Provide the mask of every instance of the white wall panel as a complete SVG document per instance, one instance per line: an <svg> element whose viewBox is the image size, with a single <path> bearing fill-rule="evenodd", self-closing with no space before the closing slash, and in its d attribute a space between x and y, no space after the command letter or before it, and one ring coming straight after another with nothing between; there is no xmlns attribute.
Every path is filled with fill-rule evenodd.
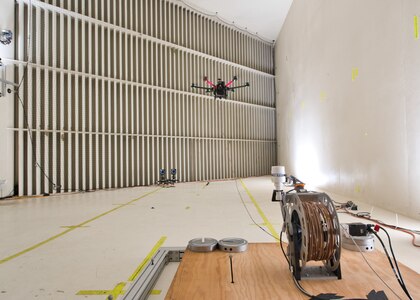
<svg viewBox="0 0 420 300"><path fill-rule="evenodd" d="M286 166L288 174L293 173L302 180L320 188L343 196L349 199L370 203L374 209L372 217L375 218L376 207L380 207L420 219L420 186L418 182L420 175L420 39L415 37L416 28L413 23L413 16L420 16L420 1L403 1L381 0L364 1L304 0L294 2L277 41L276 54L278 105L278 119L279 163ZM358 71L358 77L352 72L356 67Z"/></svg>

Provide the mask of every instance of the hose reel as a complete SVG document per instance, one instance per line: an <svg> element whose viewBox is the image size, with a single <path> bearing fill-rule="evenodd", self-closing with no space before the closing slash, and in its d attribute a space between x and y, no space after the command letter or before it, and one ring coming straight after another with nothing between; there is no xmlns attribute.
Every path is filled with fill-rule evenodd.
<svg viewBox="0 0 420 300"><path fill-rule="evenodd" d="M283 196L282 210L285 223L284 229L286 232L289 243L287 253L292 271L294 276L297 280L313 278L321 279L332 278L341 279L340 257L341 249L341 244L340 227L337 214L333 203L327 194L323 193L290 193ZM322 262L323 266L307 265L310 261Z"/></svg>

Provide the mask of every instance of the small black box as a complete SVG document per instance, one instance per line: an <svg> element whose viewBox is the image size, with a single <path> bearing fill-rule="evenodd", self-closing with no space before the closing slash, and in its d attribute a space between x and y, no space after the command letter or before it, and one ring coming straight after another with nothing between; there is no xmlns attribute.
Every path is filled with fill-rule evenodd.
<svg viewBox="0 0 420 300"><path fill-rule="evenodd" d="M352 236L366 236L367 234L367 228L366 224L360 223L350 223L348 224L349 228L349 234Z"/></svg>

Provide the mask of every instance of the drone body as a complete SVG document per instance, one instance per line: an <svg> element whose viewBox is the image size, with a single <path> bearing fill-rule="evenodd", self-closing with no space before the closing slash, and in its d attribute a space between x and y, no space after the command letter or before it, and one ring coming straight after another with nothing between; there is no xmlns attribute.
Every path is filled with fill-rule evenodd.
<svg viewBox="0 0 420 300"><path fill-rule="evenodd" d="M237 76L234 76L232 80L230 80L226 85L224 81L219 78L216 84L215 84L209 80L208 79L205 75L204 80L209 86L210 87L205 87L197 86L194 82L191 86L192 88L203 89L204 89L206 93L213 93L213 94L216 100L216 98L223 99L221 98L226 99L228 95L229 90L230 91L234 92L236 89L251 86L248 82L244 85L235 87L231 87L232 84L237 80Z"/></svg>

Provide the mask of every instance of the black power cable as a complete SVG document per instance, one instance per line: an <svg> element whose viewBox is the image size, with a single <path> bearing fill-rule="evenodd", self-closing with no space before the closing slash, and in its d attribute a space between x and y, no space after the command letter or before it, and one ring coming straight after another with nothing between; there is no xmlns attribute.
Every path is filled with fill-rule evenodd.
<svg viewBox="0 0 420 300"><path fill-rule="evenodd" d="M237 185L237 180L235 179L236 188L242 203L248 215L254 224L267 234L275 239L281 243L281 241L280 239L269 232L255 221L248 209L245 203L239 190L238 183Z"/></svg>
<svg viewBox="0 0 420 300"><path fill-rule="evenodd" d="M393 263L386 247L380 236L377 234L376 230L372 230L372 225L370 225L369 227L368 225L368 230L374 234L377 237L381 244L387 257L391 267L397 280L404 292L410 300L412 300L413 299L410 294L405 284L399 269L398 264L393 251L390 237L388 233L383 227L379 226L377 227L379 228L383 230L384 230L387 235L390 248L393 258L395 264L395 268Z"/></svg>
<svg viewBox="0 0 420 300"><path fill-rule="evenodd" d="M56 189L56 185L52 180L46 173L45 171L40 164L37 159L36 152L36 148L35 150L34 143L32 134L32 130L30 128L28 118L26 113L24 104L21 98L20 97L18 92L16 92L16 94L22 107L23 111L24 118L26 125L28 129L28 136L29 136L32 147L32 152L33 158L35 162L35 165L39 168L43 175L49 182L52 185L53 189Z"/></svg>
<svg viewBox="0 0 420 300"><path fill-rule="evenodd" d="M284 256L290 268L290 262L284 250L282 242L282 238L283 230L280 233L280 246Z"/></svg>
<svg viewBox="0 0 420 300"><path fill-rule="evenodd" d="M402 300L396 293L383 279L375 270L369 262L363 253L359 246L354 239L350 234L348 230L341 224L340 225L342 229L342 230L346 231L348 236L350 237L353 243L356 247L361 255L365 262L372 271L378 278L398 299Z"/></svg>
<svg viewBox="0 0 420 300"><path fill-rule="evenodd" d="M305 290L299 283L291 272L292 278L295 285L299 290L301 292L305 295L311 298L315 297ZM283 254L288 264L290 272L291 271L292 271L291 263L286 254L282 243L282 239L283 229L280 233L280 246Z"/></svg>
<svg viewBox="0 0 420 300"><path fill-rule="evenodd" d="M0 201L1 200L13 197L14 189L15 188L13 188L8 195L0 197Z"/></svg>
<svg viewBox="0 0 420 300"><path fill-rule="evenodd" d="M392 246L391 239L388 233L383 227L379 226L377 226L381 229L386 233L388 240L389 245L394 262L397 269L397 271L401 281L405 287L405 283L402 276L399 268L398 263L395 256Z"/></svg>

